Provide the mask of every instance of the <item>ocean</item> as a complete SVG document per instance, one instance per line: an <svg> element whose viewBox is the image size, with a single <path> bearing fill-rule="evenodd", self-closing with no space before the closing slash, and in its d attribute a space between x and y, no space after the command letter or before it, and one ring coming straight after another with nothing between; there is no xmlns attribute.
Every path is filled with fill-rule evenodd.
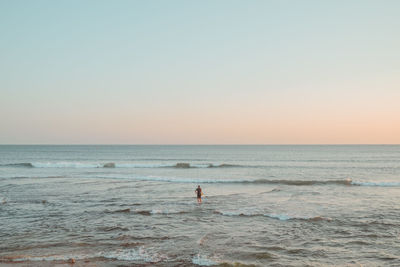
<svg viewBox="0 0 400 267"><path fill-rule="evenodd" d="M112 145L1 145L0 150L0 266L72 266L151 266L400 266L400 145L206 145L202 146ZM203 204L197 204L195 190L199 184L204 191Z"/></svg>

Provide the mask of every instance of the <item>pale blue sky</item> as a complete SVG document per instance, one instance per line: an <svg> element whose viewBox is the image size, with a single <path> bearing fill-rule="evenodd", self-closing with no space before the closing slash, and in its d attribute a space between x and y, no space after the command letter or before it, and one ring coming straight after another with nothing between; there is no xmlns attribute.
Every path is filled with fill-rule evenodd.
<svg viewBox="0 0 400 267"><path fill-rule="evenodd" d="M0 143L167 143L200 143L400 143L400 1L156 1L36 1L0 0Z"/></svg>

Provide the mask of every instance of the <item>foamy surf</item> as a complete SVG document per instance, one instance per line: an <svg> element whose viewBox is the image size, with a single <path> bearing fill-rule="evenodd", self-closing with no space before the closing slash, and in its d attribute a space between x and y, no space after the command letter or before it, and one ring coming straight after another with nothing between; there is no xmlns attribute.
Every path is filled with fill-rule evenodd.
<svg viewBox="0 0 400 267"><path fill-rule="evenodd" d="M103 167L103 164L97 163L91 163L73 162L33 162L35 163L31 163L32 167L37 168L98 168Z"/></svg>
<svg viewBox="0 0 400 267"><path fill-rule="evenodd" d="M116 251L106 252L99 253L98 257L99 256L109 259L113 259L125 261L135 261L153 263L159 262L168 259L168 257L159 253L156 252L152 253L150 252L142 246L142 247L131 249L121 249Z"/></svg>
<svg viewBox="0 0 400 267"><path fill-rule="evenodd" d="M315 221L331 221L332 219L327 217L319 216L299 216L293 215L293 216L286 214L275 214L277 213L266 214L261 212L253 211L218 211L218 210L213 213L219 214L225 216L229 216L234 217L238 216L245 217L268 217L274 219L276 219L282 221L294 220Z"/></svg>
<svg viewBox="0 0 400 267"><path fill-rule="evenodd" d="M265 184L278 185L301 186L312 186L316 185L320 186L331 185L354 186L371 186L394 187L400 187L400 183L392 182L364 182L352 181L351 179L335 180L296 180L264 179L226 179L222 178L218 179L190 178L166 177L149 176L145 177L119 176L110 176L98 175L93 178L116 179L129 179L145 181L165 182L178 183L199 183L212 184L216 183L241 184ZM278 192L281 189L277 189Z"/></svg>
<svg viewBox="0 0 400 267"><path fill-rule="evenodd" d="M351 183L352 185L361 186L369 186L374 187L372 186L381 187L400 187L400 183L398 182L368 182L352 181Z"/></svg>
<svg viewBox="0 0 400 267"><path fill-rule="evenodd" d="M203 255L198 254L192 258L192 263L196 265L203 266L214 266L219 264L215 261Z"/></svg>
<svg viewBox="0 0 400 267"><path fill-rule="evenodd" d="M171 164L161 163L149 163L145 164L139 163L125 163L107 162L103 163L97 162L24 162L20 163L16 163L0 164L0 167L29 168L176 168L180 169L195 168L223 168L246 167L253 167L251 166L244 166L232 164L220 163L192 163L180 162Z"/></svg>
<svg viewBox="0 0 400 267"><path fill-rule="evenodd" d="M154 215L159 214L163 215L180 214L188 213L188 211L169 210L163 209L154 209L150 211L150 214Z"/></svg>
<svg viewBox="0 0 400 267"><path fill-rule="evenodd" d="M132 261L154 263L166 260L169 258L165 255L161 254L157 252L151 253L142 246L137 248L129 249L121 249L113 251L105 251L96 253L91 255L79 254L75 254L55 255L57 254L40 256L28 255L11 256L5 257L0 257L0 262L24 262L35 261L33 262L41 261L68 262L78 260L84 260L98 258L102 258L118 260L125 261Z"/></svg>
<svg viewBox="0 0 400 267"><path fill-rule="evenodd" d="M33 262L42 261L61 261L66 262L72 259L77 260L82 260L96 257L94 256L90 257L89 255L79 254L71 254L61 255L53 254L51 255L43 255L41 256L27 255L10 256L6 257L0 257L0 262L20 262L35 261Z"/></svg>
<svg viewBox="0 0 400 267"><path fill-rule="evenodd" d="M316 216L290 216L286 214L265 214L262 216L264 216L275 219L282 220L280 221L296 220L313 221L313 222L318 221L331 221L332 219L328 217Z"/></svg>
<svg viewBox="0 0 400 267"><path fill-rule="evenodd" d="M208 178L192 178L149 176L143 176L137 177L125 175L126 176L110 175L92 175L88 176L84 176L89 178L110 179L122 179L159 182L182 183L192 183L215 184L223 183L232 184L265 184L278 185L301 186L310 186L319 185L317 186L330 185L357 186L382 187L400 187L400 182L372 181L367 182L357 181L353 181L352 179L332 180L299 180L277 179L232 179L222 178L218 179ZM20 163L25 167L31 166L37 168L157 168L174 167L177 165L157 164L120 164L108 163L104 164L96 163L78 163L68 162L66 163L61 162L57 163ZM53 175L51 176L25 176L1 177L2 178L12 179L23 178L68 178L68 176L61 176ZM194 168L200 168L201 165L198 165ZM280 189L276 189L278 192Z"/></svg>

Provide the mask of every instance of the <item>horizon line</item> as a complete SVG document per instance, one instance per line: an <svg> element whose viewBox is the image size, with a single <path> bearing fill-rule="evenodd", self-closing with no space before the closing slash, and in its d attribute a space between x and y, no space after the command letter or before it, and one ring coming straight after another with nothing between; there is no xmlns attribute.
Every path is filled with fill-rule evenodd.
<svg viewBox="0 0 400 267"><path fill-rule="evenodd" d="M234 144L236 143L228 144L179 144L156 144L158 143L152 144L150 143L146 144L118 143L112 144L114 143L104 143L96 144L86 143L88 144L80 143L60 144L54 143L50 144L42 143L35 143L31 144L0 144L0 146L46 146L44 145L51 146L323 146L350 146L361 145L365 146L370 145L374 146L377 145L400 145L400 143L336 143L332 144L326 143L308 143L300 144L292 143L294 144L289 143L275 144L259 144L255 143L243 144Z"/></svg>

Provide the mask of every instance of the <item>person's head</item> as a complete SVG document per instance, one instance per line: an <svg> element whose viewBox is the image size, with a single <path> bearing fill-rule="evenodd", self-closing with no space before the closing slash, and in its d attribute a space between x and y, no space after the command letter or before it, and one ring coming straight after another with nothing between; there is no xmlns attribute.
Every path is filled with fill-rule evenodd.
<svg viewBox="0 0 400 267"><path fill-rule="evenodd" d="M198 188L200 188L200 185L198 185Z"/></svg>

